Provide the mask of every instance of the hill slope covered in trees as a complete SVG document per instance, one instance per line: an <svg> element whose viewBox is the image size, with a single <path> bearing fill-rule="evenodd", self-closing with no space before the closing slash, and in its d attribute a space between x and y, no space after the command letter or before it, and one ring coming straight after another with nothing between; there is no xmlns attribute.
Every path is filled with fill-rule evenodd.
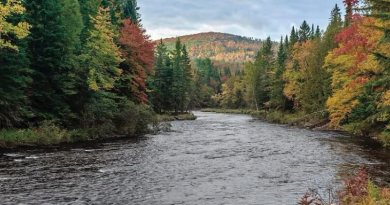
<svg viewBox="0 0 390 205"><path fill-rule="evenodd" d="M189 55L191 59L198 58L209 58L213 60L219 61L232 62L242 63L249 60L253 60L260 49L262 44L262 40L249 37L244 37L231 34L212 32L208 32L206 33L202 33L190 35L180 36L179 37L182 43L186 45L188 49ZM175 42L177 38L171 38L163 39L164 44L167 46L168 50L174 50Z"/></svg>

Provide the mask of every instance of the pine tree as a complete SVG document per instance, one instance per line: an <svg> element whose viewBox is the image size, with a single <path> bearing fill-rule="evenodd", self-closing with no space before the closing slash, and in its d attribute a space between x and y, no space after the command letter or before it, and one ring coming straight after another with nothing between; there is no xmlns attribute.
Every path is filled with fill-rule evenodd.
<svg viewBox="0 0 390 205"><path fill-rule="evenodd" d="M285 62L287 58L287 47L286 49L285 44L288 40L286 39L284 43L283 41L283 37L281 37L280 45L277 54L277 63L275 73L272 78L271 88L270 99L270 106L271 108L280 109L280 108L284 109L286 98L283 93L284 86L283 75L283 74L285 70Z"/></svg>
<svg viewBox="0 0 390 205"><path fill-rule="evenodd" d="M156 58L155 65L155 75L151 78L153 78L152 85L152 91L153 89L151 101L154 107L154 110L158 113L162 113L163 109L166 108L165 105L170 104L166 102L169 100L170 88L169 82L171 82L172 78L167 75L167 72L170 68L166 66L166 61L168 57L168 53L167 49L161 38L159 43L156 47L155 60Z"/></svg>
<svg viewBox="0 0 390 205"><path fill-rule="evenodd" d="M315 38L320 38L321 36L321 31L319 27L319 26L318 24L315 32Z"/></svg>
<svg viewBox="0 0 390 205"><path fill-rule="evenodd" d="M173 83L172 87L173 97L171 100L175 113L178 113L181 108L182 103L183 104L182 100L185 93L185 92L182 79L183 74L183 70L181 65L182 59L182 44L180 40L180 38L179 37L176 41L175 45L175 49L172 53L173 57Z"/></svg>
<svg viewBox="0 0 390 205"><path fill-rule="evenodd" d="M67 45L64 44L66 39L62 16L63 12L62 3L56 0L38 0L36 1L25 1L26 11L26 18L29 24L34 25L31 29L28 39L29 43L27 52L31 63L31 68L34 72L33 79L33 83L31 88L31 103L32 107L35 111L34 121L40 121L44 119L53 120L60 119L64 119L72 113L69 106L66 102L65 95L63 91L64 86L62 82L67 71L63 69L63 59L65 55Z"/></svg>
<svg viewBox="0 0 390 205"><path fill-rule="evenodd" d="M256 59L255 64L260 70L260 90L258 102L261 106L263 106L270 101L270 84L271 82L270 75L273 71L273 59L272 42L270 37L268 37L265 42L264 42L261 50L258 55Z"/></svg>
<svg viewBox="0 0 390 205"><path fill-rule="evenodd" d="M315 34L315 32L314 25L313 23L310 31L310 38L312 41L315 37L316 32Z"/></svg>
<svg viewBox="0 0 390 205"><path fill-rule="evenodd" d="M290 38L289 48L291 48L296 44L294 43L298 42L299 38L296 34L296 32L294 27L293 25L290 36L289 40Z"/></svg>
<svg viewBox="0 0 390 205"><path fill-rule="evenodd" d="M306 21L304 20L300 27L299 32L298 30L299 36L299 42L302 43L307 41L308 39L309 41L311 31L310 27Z"/></svg>
<svg viewBox="0 0 390 205"><path fill-rule="evenodd" d="M182 71L182 75L183 75L181 79L183 81L184 93L182 96L181 102L182 102L181 108L181 112L188 111L188 106L193 97L193 84L192 80L193 78L191 65L191 61L190 59L185 45L183 45L182 50L182 59L181 63Z"/></svg>

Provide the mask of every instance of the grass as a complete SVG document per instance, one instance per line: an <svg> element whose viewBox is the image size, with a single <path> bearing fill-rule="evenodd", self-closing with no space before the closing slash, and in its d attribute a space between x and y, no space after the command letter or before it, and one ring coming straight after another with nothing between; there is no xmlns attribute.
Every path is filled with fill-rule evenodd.
<svg viewBox="0 0 390 205"><path fill-rule="evenodd" d="M31 146L38 145L36 146L53 145L58 144L66 142L71 142L72 140L71 132L67 131L69 130L62 129L50 122L43 122L40 126L36 128L22 129L6 129L0 130L0 147L9 148L13 148L13 147L25 145L26 146Z"/></svg>

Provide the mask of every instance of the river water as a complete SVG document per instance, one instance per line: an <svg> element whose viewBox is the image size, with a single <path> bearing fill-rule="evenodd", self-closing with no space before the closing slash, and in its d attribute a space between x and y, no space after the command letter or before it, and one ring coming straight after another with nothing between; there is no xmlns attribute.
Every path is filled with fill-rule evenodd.
<svg viewBox="0 0 390 205"><path fill-rule="evenodd" d="M27 150L0 154L0 204L140 204L144 205L193 204L268 204L283 205L296 204L309 188L315 188L322 192L331 187L335 188L339 186L340 177L355 172L363 167L368 170L374 180L385 183L389 176L389 154L377 145L361 139L355 139L335 133L313 131L252 120L251 116L194 112L199 118L195 121L177 121L172 123L173 132L151 135L138 138L47 150Z"/></svg>

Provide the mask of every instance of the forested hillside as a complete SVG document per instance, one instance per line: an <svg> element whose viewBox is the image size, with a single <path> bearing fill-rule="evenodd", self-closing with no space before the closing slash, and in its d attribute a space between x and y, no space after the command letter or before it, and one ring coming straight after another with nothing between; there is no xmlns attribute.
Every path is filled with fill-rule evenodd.
<svg viewBox="0 0 390 205"><path fill-rule="evenodd" d="M202 33L191 35L181 36L177 37L187 46L190 58L192 59L199 58L209 58L213 60L219 61L232 62L244 63L246 61L255 59L256 54L261 48L262 40L248 37L244 37L230 34L211 32L206 33ZM163 39L164 44L167 46L168 50L172 50L175 45L176 38L170 38L166 39Z"/></svg>

